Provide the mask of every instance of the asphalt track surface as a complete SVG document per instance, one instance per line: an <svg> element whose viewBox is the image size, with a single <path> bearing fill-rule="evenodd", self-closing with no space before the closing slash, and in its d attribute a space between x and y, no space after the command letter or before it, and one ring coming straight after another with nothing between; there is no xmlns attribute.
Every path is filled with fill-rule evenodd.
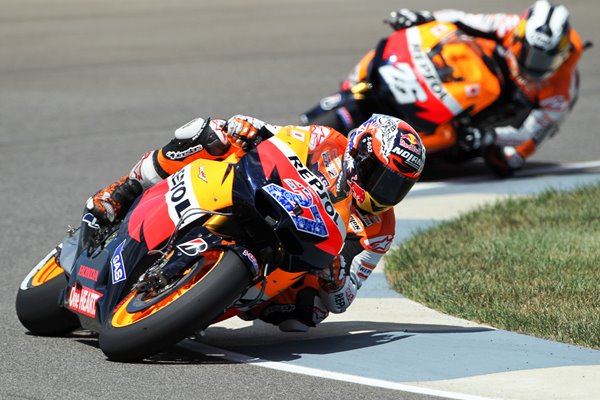
<svg viewBox="0 0 600 400"><path fill-rule="evenodd" d="M177 127L197 116L227 117L238 112L253 115L274 123L292 123L321 97L333 91L360 56L389 31L380 22L394 8L434 9L452 7L475 11L520 10L530 2L496 0L477 5L463 0L451 2L411 1L404 2L343 0L329 1L236 0L207 2L179 1L166 2L128 1L0 1L0 166L3 195L0 201L1 252L0 315L3 323L0 329L0 399L104 398L203 398L294 399L329 398L424 399L432 396L281 371L229 361L221 356L176 347L149 362L131 365L106 362L93 336L83 333L66 338L39 338L27 335L14 314L14 297L21 279L36 262L61 239L68 224L76 224L83 202L92 192L123 175L142 154L165 143ZM524 174L549 165L598 160L599 150L599 126L600 66L597 50L591 49L581 62L582 86L580 101L560 132L535 155ZM591 0L565 2L572 14L572 21L585 38L595 40L599 3ZM439 171L428 176L429 183L459 177L486 182L494 178L477 165L461 170ZM310 351L325 352L333 343L315 341ZM352 346L354 342L340 335L338 346ZM407 360L398 359L398 364L410 369Z"/></svg>

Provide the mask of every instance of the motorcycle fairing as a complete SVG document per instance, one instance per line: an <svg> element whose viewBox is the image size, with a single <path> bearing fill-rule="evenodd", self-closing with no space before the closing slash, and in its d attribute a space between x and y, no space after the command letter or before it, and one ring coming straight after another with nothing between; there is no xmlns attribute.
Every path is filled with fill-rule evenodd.
<svg viewBox="0 0 600 400"><path fill-rule="evenodd" d="M325 232L310 232L307 228L307 232L327 239L321 243L317 247L336 256L342 248L346 233L346 226L343 219L334 206L331 200L326 186L327 182L322 180L306 166L310 146L312 142L310 129L287 128L281 134L275 137L258 150L261 158L261 163L265 164L265 172L277 165L285 177L282 188L287 193L278 202L294 217L301 217L307 208L307 219L318 219L325 224ZM295 202L302 209L302 213L292 210L288 210L288 205ZM283 192L267 189L270 195L275 198ZM298 229L302 231L301 223L299 218L293 218L294 222ZM289 196L290 192L296 193L296 196Z"/></svg>
<svg viewBox="0 0 600 400"><path fill-rule="evenodd" d="M132 213L129 224L129 232L132 238L139 241L141 237L142 232L149 249L153 249L158 245L171 236L176 226L183 228L206 214L205 210L215 211L224 209L232 205L232 194L233 174L231 174L231 165L227 162L198 159L145 192L139 203Z"/></svg>
<svg viewBox="0 0 600 400"><path fill-rule="evenodd" d="M102 322L111 309L115 307L123 297L123 293L139 276L142 272L160 257L159 253L150 256L142 233L142 240L136 240L129 236L127 226L131 216L131 211L113 238L108 239L105 247L90 254L85 250L75 261L74 273L70 276L69 283L64 295L64 306L78 315L82 327L98 332ZM201 259L203 253L209 249L222 246L222 239L212 234L204 227L200 225L194 225L184 231L177 243L185 244L201 237L206 242L206 247L199 251L192 253L186 253L180 250L171 252L165 259L164 274L168 277L174 276L187 266ZM116 258L122 271L122 279L116 281L115 276ZM249 260L246 264L251 272L255 275L259 273ZM244 249L233 246L233 250L242 255ZM82 267L86 272L82 274Z"/></svg>
<svg viewBox="0 0 600 400"><path fill-rule="evenodd" d="M399 105L403 109L403 113L408 122L420 127L425 130L432 130L436 126L446 122L462 111L461 107L445 89L435 67L425 52L420 33L419 27L398 31L390 36L383 54L383 64L379 67L378 71Z"/></svg>
<svg viewBox="0 0 600 400"><path fill-rule="evenodd" d="M64 294L64 305L79 317L82 327L96 331L99 330L102 319L110 305L114 306L125 283L124 279L113 284L114 275L112 270L115 266L114 256L118 256L121 268L125 278L130 277L133 269L146 254L148 250L144 243L131 239L127 233L127 217L125 221L111 239L108 239L104 247L91 252L84 251L75 259L67 288Z"/></svg>
<svg viewBox="0 0 600 400"><path fill-rule="evenodd" d="M246 210L254 209L258 211L261 221L267 221L270 225L269 231L274 231L285 250L286 257L277 266L289 271L305 271L310 268L321 269L328 265L342 248L345 235L345 224L333 205L323 182L305 166L302 159L307 160L310 143L310 129L284 129L278 135L262 142L256 149L251 151L236 164L233 192L234 196L234 213L242 215L247 214ZM260 240L261 233L252 233Z"/></svg>
<svg viewBox="0 0 600 400"><path fill-rule="evenodd" d="M493 51L493 42L482 39L477 41L462 35L455 25L447 23L432 22L393 33L388 39L382 55L382 59L373 61L383 81L393 95L395 106L401 117L421 131L432 133L441 125L449 123L455 118L466 113L475 114L491 104L500 95L500 81L485 62L489 57L482 51L483 46L488 52Z"/></svg>

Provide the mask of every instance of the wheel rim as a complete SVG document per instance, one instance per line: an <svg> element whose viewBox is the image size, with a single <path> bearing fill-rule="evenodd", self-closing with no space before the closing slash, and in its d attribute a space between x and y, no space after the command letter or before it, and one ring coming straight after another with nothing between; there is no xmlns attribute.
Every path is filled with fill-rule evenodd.
<svg viewBox="0 0 600 400"><path fill-rule="evenodd" d="M169 294L159 301L142 310L133 312L128 311L129 304L135 299L140 301L140 294L133 292L126 296L116 307L111 322L112 326L117 327L123 327L134 324L154 314L163 309L182 296L205 278L210 271L219 263L225 252L216 250L203 253L204 261L203 265L195 272L193 266L188 269L180 280L185 280L185 283L178 287ZM194 276L190 277L188 275L194 271ZM154 299L150 298L149 302Z"/></svg>
<svg viewBox="0 0 600 400"><path fill-rule="evenodd" d="M40 286L44 284L64 272L64 270L56 261L56 257L51 257L35 274L32 279L31 284L33 286Z"/></svg>

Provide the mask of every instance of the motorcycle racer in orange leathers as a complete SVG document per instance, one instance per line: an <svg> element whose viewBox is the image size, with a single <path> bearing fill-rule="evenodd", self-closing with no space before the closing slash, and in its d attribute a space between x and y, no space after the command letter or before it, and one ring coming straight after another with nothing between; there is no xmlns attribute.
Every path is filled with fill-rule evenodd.
<svg viewBox="0 0 600 400"><path fill-rule="evenodd" d="M103 224L115 223L123 218L135 199L144 191L199 158L221 160L235 152L245 152L262 138L285 131L292 135L309 135L309 142L307 167L317 174L327 188L336 209L345 221L348 231L342 252L329 267L318 273L308 275L298 284L241 315L245 319L259 319L279 326L282 331L305 331L325 319L329 312L338 313L344 312L355 298L358 290L369 276L381 258L390 249L395 233L395 219L393 206L401 201L419 178L425 163L425 150L419 137L409 125L396 118L375 114L347 137L332 129L316 125L301 127L269 125L256 118L238 115L227 120L197 118L176 130L174 139L160 149L148 152L134 167L129 174L98 192L88 200L86 207Z"/></svg>
<svg viewBox="0 0 600 400"><path fill-rule="evenodd" d="M518 104L524 111L493 126L477 128L477 120L470 121L459 132L459 144L467 151L480 150L489 166L499 175L507 176L523 166L525 159L531 156L545 139L554 135L575 104L578 95L579 77L577 66L585 46L577 32L569 25L569 11L562 5L555 6L544 0L538 0L521 15L507 13L489 14L474 14L452 9L431 12L402 9L391 13L386 22L397 30L432 21L455 23L466 34L496 40L504 50L504 57L510 78L514 83L508 93L503 94L502 99L490 107L489 113L501 113L508 106Z"/></svg>

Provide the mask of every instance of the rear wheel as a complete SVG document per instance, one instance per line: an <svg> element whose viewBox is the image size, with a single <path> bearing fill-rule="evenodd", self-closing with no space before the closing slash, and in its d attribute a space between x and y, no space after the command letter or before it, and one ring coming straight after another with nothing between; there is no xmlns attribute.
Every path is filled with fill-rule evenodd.
<svg viewBox="0 0 600 400"><path fill-rule="evenodd" d="M61 297L68 281L64 271L57 261L58 251L55 249L31 271L22 283L17 294L16 303L16 310L18 318L25 328L36 335L49 336L56 336L63 335L77 329L80 325L77 316L61 306Z"/></svg>
<svg viewBox="0 0 600 400"><path fill-rule="evenodd" d="M139 360L154 354L166 347L174 344L188 336L196 330L205 327L222 314L237 299L254 277L237 254L231 251L212 250L204 253L200 260L188 268L182 277L160 293L152 296L144 293L131 292L114 308L103 323L99 339L100 347L110 360L130 362Z"/></svg>

